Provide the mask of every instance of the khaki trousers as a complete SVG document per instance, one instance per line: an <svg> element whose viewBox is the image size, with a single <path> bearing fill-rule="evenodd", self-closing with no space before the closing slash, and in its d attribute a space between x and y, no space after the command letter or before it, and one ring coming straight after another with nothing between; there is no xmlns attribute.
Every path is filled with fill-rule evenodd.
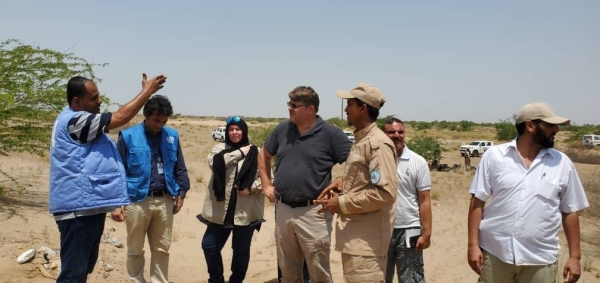
<svg viewBox="0 0 600 283"><path fill-rule="evenodd" d="M144 252L144 242L147 234L151 253L150 270L151 283L168 283L169 250L171 243L171 236L173 224L173 213L174 201L170 195L166 195L162 197L146 197L142 202L135 202L125 208L126 212L127 246L127 257L126 262L128 275L132 282L141 283L147 282L144 278L144 267L145 263Z"/></svg>
<svg viewBox="0 0 600 283"><path fill-rule="evenodd" d="M275 236L277 247L277 255L283 283L303 283L302 272L305 258L311 283L332 282L330 267L330 241L332 229L332 215L327 212L319 214L320 205L293 208L278 201L276 209L276 221Z"/></svg>
<svg viewBox="0 0 600 283"><path fill-rule="evenodd" d="M342 263L345 282L350 283L383 283L385 278L385 272L387 259L387 255L381 256L360 256L342 253Z"/></svg>
<svg viewBox="0 0 600 283"><path fill-rule="evenodd" d="M481 277L480 277L478 282L483 283L542 283L555 282L555 280L557 269L557 262L547 265L533 266L535 265L519 266L506 263L490 253L482 249L484 260Z"/></svg>

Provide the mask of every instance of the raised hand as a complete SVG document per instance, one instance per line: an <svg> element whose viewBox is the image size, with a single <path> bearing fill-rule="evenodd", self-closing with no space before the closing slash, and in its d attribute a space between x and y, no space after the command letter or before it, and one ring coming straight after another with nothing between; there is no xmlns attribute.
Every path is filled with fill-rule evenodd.
<svg viewBox="0 0 600 283"><path fill-rule="evenodd" d="M147 76L144 72L143 75L142 86L143 90L148 91L153 94L157 92L159 90L163 88L163 84L167 81L167 77L163 75L159 75L149 80L148 81Z"/></svg>

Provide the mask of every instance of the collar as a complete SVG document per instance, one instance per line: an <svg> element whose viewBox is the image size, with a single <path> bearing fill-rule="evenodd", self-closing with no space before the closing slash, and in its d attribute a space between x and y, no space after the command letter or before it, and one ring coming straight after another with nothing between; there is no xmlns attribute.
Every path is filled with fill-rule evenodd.
<svg viewBox="0 0 600 283"><path fill-rule="evenodd" d="M542 157L546 155L550 155L550 157L556 158L558 153L557 151L552 148L545 148L540 150L538 154L539 157ZM504 151L504 155L508 154L510 150L514 150L515 152L519 154L518 152L517 145L517 138L516 138L511 141L508 144Z"/></svg>
<svg viewBox="0 0 600 283"><path fill-rule="evenodd" d="M313 127L305 133L304 132L303 136L315 134L313 133L320 131L323 126L323 119L318 115L317 114L315 123ZM289 122L290 125L298 134L299 132L296 124L290 121Z"/></svg>
<svg viewBox="0 0 600 283"><path fill-rule="evenodd" d="M360 140L369 134L373 129L374 128L378 127L377 126L375 122L372 122L371 124L364 128L360 130L356 131L354 131L355 140L358 141Z"/></svg>
<svg viewBox="0 0 600 283"><path fill-rule="evenodd" d="M398 156L398 160L410 160L411 151L405 143L402 153L402 154L399 158Z"/></svg>

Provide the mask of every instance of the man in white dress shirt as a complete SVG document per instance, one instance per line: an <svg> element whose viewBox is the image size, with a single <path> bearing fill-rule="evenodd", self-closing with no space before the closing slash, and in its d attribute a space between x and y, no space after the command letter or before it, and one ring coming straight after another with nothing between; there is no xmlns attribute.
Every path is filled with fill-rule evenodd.
<svg viewBox="0 0 600 283"><path fill-rule="evenodd" d="M553 149L555 136L559 129L558 125L569 125L570 119L557 116L547 103L533 102L522 107L516 119L517 137L510 142L495 146L486 151L482 157L477 169L469 191L472 195L468 218L468 261L470 266L480 277L479 282L554 282L557 270L557 262L560 248L558 234L562 222L569 249L569 257L563 269L564 282L577 282L581 272L580 232L579 227L578 211L589 206L575 167L569 158L561 152ZM484 208L484 203L489 200L489 204Z"/></svg>

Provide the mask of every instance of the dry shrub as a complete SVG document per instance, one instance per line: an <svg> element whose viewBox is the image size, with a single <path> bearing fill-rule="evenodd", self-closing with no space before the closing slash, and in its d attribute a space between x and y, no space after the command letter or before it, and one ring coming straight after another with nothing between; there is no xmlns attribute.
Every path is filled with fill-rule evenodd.
<svg viewBox="0 0 600 283"><path fill-rule="evenodd" d="M433 200L437 200L439 201L441 199L441 195L439 189L434 189L433 187L431 190L431 199Z"/></svg>
<svg viewBox="0 0 600 283"><path fill-rule="evenodd" d="M592 272L592 268L593 260L589 255L584 255L583 257L582 268L584 272Z"/></svg>
<svg viewBox="0 0 600 283"><path fill-rule="evenodd" d="M595 164L600 164L600 153L597 151L593 150L581 149L568 147L563 150L563 152L574 162L580 163Z"/></svg>
<svg viewBox="0 0 600 283"><path fill-rule="evenodd" d="M582 215L597 217L600 217L600 179L596 176L600 175L600 170L596 170L596 171L590 174L586 174L585 176L580 176L588 201L590 206L582 211L581 212Z"/></svg>

